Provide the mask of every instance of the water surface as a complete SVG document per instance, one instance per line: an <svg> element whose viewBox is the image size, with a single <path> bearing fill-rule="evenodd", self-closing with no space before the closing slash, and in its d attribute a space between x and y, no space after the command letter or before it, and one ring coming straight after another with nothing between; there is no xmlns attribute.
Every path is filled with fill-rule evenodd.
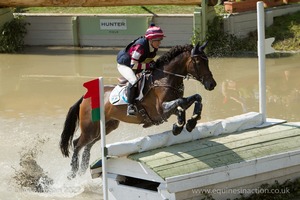
<svg viewBox="0 0 300 200"><path fill-rule="evenodd" d="M50 199L54 200L69 199L75 200L102 199L101 179L91 179L89 173L70 181L65 177L70 168L69 163L71 159L62 157L58 145L65 117L68 110L86 91L82 84L91 79L103 75L105 84L113 84L117 82L118 73L116 67L115 56L118 50L110 49L85 49L50 47L31 47L21 54L0 54L0 129L1 141L0 164L1 172L0 199ZM200 93L203 99L203 105L202 122L224 118L252 111L258 111L258 63L257 58L215 58L210 60L210 67L218 84L214 91L206 91L201 84L193 80L185 80L185 95ZM300 109L299 105L300 99L300 54L289 57L266 59L267 75L267 117L283 119L290 121L300 121ZM108 143L122 141L160 132L170 130L176 118L172 116L167 123L144 130L141 126L121 123L120 127L106 138ZM24 189L25 179L22 175L24 169L34 168L34 172L40 170L54 182L49 188L45 188L46 192L34 192L30 188ZM97 143L92 150L92 161L100 156L100 143ZM27 161L21 166L20 161ZM190 117L192 109L187 113Z"/></svg>

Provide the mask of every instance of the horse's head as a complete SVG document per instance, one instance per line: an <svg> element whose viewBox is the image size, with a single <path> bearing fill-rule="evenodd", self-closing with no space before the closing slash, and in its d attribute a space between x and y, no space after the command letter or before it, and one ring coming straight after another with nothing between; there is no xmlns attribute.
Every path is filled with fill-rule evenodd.
<svg viewBox="0 0 300 200"><path fill-rule="evenodd" d="M188 68L188 73L203 84L206 90L213 90L217 84L213 77L213 76L209 68L208 61L208 59L204 51L205 48L207 44L207 42L200 46L199 43L192 49L191 54L191 63Z"/></svg>

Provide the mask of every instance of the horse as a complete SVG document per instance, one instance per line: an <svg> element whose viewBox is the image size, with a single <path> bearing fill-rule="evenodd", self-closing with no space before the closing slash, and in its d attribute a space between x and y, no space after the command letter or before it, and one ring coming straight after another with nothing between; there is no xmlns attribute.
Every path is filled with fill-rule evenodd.
<svg viewBox="0 0 300 200"><path fill-rule="evenodd" d="M213 90L217 84L209 68L208 59L204 51L207 42L200 46L199 43L194 46L190 44L179 46L181 45L174 46L167 52L157 59L155 68L147 76L143 90L144 95L141 100L135 102L138 109L138 113L135 117L127 116L126 111L127 105L113 105L109 100L109 96L116 85L104 85L104 98L105 126L106 134L110 133L118 128L120 121L128 123L139 124L143 124L143 128L161 124L166 121L172 114L177 115L177 122L173 124L173 134L177 135L182 131L185 125L187 131L191 132L195 128L197 121L201 119L202 105L202 98L199 94L195 94L188 97L183 97L184 93L184 87L183 80L190 78L197 80L209 91ZM68 176L70 179L76 177L76 173L84 174L88 168L90 157L90 151L92 147L100 138L100 126L98 122L93 122L91 118L91 102L90 98L84 99L82 96L68 111L61 136L60 147L63 156L69 157L69 147L73 145L74 150L71 161L71 171ZM192 117L186 122L185 111L194 103L194 108ZM73 136L79 123L81 131L81 135L73 141ZM79 172L79 152L84 147L80 169Z"/></svg>

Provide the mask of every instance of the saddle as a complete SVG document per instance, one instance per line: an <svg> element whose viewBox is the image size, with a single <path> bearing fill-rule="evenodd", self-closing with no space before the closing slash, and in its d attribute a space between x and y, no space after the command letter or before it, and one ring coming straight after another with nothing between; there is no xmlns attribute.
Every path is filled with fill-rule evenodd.
<svg viewBox="0 0 300 200"><path fill-rule="evenodd" d="M109 98L110 103L114 105L121 105L128 104L127 97L126 87L128 82L124 77L120 77L119 79L118 77L119 84L115 86L110 95ZM143 99L144 95L143 91L145 86L146 78L149 77L149 74L147 74L143 72L144 73L137 74L138 82L137 80L138 88L138 96L134 99L137 101L139 101Z"/></svg>

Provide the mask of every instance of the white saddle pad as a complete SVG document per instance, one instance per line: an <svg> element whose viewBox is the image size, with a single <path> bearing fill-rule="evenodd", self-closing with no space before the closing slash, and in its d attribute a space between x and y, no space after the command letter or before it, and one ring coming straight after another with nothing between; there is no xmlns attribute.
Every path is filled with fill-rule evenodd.
<svg viewBox="0 0 300 200"><path fill-rule="evenodd" d="M126 86L121 86L117 85L112 91L109 97L109 100L111 104L116 105L121 105L128 104L128 102L126 92ZM141 100L143 97L143 92L142 92L144 87L145 79L144 77L142 80L142 86L139 92L139 96L135 99L137 100Z"/></svg>
<svg viewBox="0 0 300 200"><path fill-rule="evenodd" d="M128 104L127 97L125 93L126 89L125 91L126 86L121 86L117 85L112 91L109 98L110 103L114 105L119 105Z"/></svg>

